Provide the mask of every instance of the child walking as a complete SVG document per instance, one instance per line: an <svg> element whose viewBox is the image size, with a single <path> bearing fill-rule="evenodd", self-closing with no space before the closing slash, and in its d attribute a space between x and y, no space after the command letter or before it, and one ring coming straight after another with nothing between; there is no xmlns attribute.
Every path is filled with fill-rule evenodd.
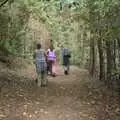
<svg viewBox="0 0 120 120"><path fill-rule="evenodd" d="M36 47L36 49L34 53L35 64L36 68L37 76L37 85L43 87L45 87L47 84L47 69L46 56L44 51L41 47L41 44L37 44Z"/></svg>

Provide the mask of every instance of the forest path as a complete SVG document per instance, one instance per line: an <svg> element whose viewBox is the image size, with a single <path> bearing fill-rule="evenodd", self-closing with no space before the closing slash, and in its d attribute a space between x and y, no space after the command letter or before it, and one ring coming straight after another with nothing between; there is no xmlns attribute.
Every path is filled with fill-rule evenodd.
<svg viewBox="0 0 120 120"><path fill-rule="evenodd" d="M48 76L49 81L47 87L38 88L35 83L34 79L32 78L35 78L35 74L33 66L30 66L29 68L16 73L17 72L8 72L6 75L4 71L0 75L0 79L5 81L7 82L2 83L1 93L0 100L0 120L119 120L120 116L119 115L120 110L118 104L117 98L115 98L108 93L104 87L101 88L102 85L90 79L87 71L73 66L71 68L70 74L66 76L63 74L63 70L62 67L59 67L59 73L57 77L50 77Z"/></svg>

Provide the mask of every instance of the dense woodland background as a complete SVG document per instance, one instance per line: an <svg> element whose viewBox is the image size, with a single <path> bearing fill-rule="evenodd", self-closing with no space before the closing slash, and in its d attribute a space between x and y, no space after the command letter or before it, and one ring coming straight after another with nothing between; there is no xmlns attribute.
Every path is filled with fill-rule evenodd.
<svg viewBox="0 0 120 120"><path fill-rule="evenodd" d="M88 69L93 77L102 81L109 87L112 89L119 90L120 84L120 0L78 0L70 1L50 0L0 0L0 61L2 62L11 64L12 60L10 62L10 57L22 57L25 59L31 59L32 54L34 49L34 44L37 42L41 42L46 49L48 48L50 39L53 39L53 43L57 52L59 57L60 46L65 44L71 49L72 53L71 63L80 67Z"/></svg>

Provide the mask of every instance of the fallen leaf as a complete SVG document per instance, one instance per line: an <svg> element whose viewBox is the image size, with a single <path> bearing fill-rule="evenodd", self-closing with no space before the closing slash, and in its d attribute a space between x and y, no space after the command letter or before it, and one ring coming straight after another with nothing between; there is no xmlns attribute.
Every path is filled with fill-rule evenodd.
<svg viewBox="0 0 120 120"><path fill-rule="evenodd" d="M30 113L29 117L31 118L32 116Z"/></svg>
<svg viewBox="0 0 120 120"><path fill-rule="evenodd" d="M40 109L40 112L44 112L44 109Z"/></svg>
<svg viewBox="0 0 120 120"><path fill-rule="evenodd" d="M28 114L25 112L23 112L23 116L26 116Z"/></svg>

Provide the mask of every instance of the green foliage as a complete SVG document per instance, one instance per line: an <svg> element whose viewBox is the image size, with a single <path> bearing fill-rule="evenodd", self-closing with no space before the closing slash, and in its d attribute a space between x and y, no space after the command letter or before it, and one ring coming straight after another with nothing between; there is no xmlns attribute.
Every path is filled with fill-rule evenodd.
<svg viewBox="0 0 120 120"><path fill-rule="evenodd" d="M89 30L87 30L88 24L85 24L85 23L82 16L83 16L86 9L84 11L84 4L82 0L78 2L79 4L80 5L76 6L76 9L68 8L67 5L63 11L60 11L60 1L58 0L43 1L35 0L30 0L32 1L27 2L29 1L25 2L30 5L29 6L31 12L34 17L34 18L39 19L40 23L41 21L51 33L54 44L55 47L57 51L60 50L60 46L63 45L65 45L70 48L72 52L72 56L71 61L73 64L83 64L83 66L86 62L85 57L90 53L86 52L90 50L88 50L89 43L88 46L84 44L88 43L89 39L88 39L89 37L88 32L89 34ZM83 52L87 54L83 56ZM86 34L86 36L82 35L85 34ZM85 51L82 50L85 49ZM85 17L87 18L86 15ZM86 32L85 30L86 28Z"/></svg>
<svg viewBox="0 0 120 120"><path fill-rule="evenodd" d="M101 31L101 35L102 39L114 39L119 38L120 29L120 25L119 21L120 17L120 1L118 0L83 0L75 0L78 4L72 8L68 8L67 4L71 4L74 2L69 0L66 4L64 0L65 7L64 5L64 10L60 11L60 0L48 0L50 1L44 0L18 0L7 4L1 8L0 13L0 36L1 34L0 43L0 49L5 48L11 53L16 54L20 54L24 53L25 45L26 34L27 24L29 17L29 15L31 15L36 19L37 19L46 26L50 32L56 49L59 50L61 45L65 45L71 49L72 53L72 57L71 59L73 64L85 65L88 59L90 49L89 45L89 41L91 37L97 40L99 37L98 33Z"/></svg>
<svg viewBox="0 0 120 120"><path fill-rule="evenodd" d="M24 42L23 44L23 42L25 38L26 25L25 25L27 22L29 17L29 13L27 8L23 1L19 1L21 0L14 2L13 2L10 4L8 4L1 9L0 12L0 42L1 49L0 49L2 52L6 52L2 49L5 49L10 52L6 53L7 54L17 54L22 53L23 49Z"/></svg>

